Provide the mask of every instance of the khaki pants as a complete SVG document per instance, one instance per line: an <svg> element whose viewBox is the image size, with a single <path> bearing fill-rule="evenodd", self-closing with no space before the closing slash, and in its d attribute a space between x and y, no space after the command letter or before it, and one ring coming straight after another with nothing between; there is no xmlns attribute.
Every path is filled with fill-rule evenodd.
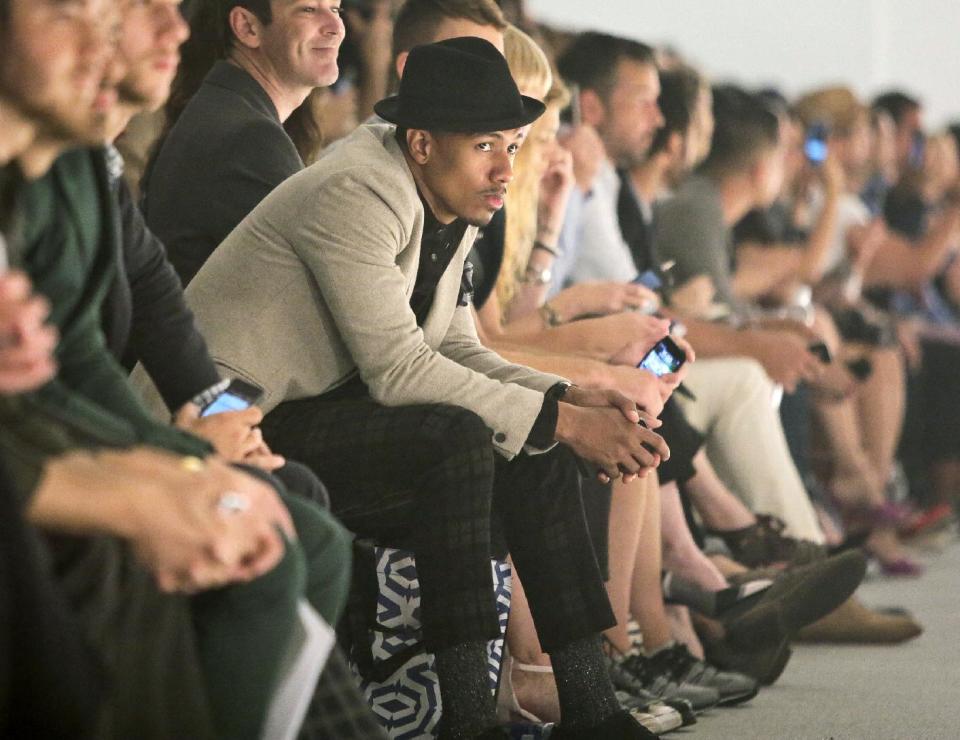
<svg viewBox="0 0 960 740"><path fill-rule="evenodd" d="M685 383L697 398L693 401L677 394L690 423L707 437L706 452L720 479L755 513L775 515L784 521L791 536L822 543L824 536L809 498L789 451L778 413L772 406L773 384L757 361L745 358L701 359L691 366Z"/></svg>

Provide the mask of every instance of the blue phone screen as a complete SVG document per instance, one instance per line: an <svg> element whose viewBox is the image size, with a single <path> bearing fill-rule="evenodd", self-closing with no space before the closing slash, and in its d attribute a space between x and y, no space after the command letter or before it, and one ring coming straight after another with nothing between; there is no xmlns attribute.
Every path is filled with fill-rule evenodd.
<svg viewBox="0 0 960 740"><path fill-rule="evenodd" d="M828 153L828 148L827 143L823 139L811 137L807 139L804 145L804 153L811 162L819 164L825 161Z"/></svg>
<svg viewBox="0 0 960 740"><path fill-rule="evenodd" d="M668 346L661 342L656 345L643 360L638 367L649 371L653 373L658 377L675 372L680 368L681 361L672 354Z"/></svg>
<svg viewBox="0 0 960 740"><path fill-rule="evenodd" d="M230 411L237 411L244 410L250 407L250 402L246 399L226 391L219 396L207 407L203 411L200 416L204 417Z"/></svg>

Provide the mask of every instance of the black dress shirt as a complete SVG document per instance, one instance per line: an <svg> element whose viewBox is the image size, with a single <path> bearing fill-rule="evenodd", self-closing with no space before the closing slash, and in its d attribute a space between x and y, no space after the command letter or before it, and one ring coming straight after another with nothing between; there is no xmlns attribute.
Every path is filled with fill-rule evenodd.
<svg viewBox="0 0 960 740"><path fill-rule="evenodd" d="M422 327L432 306L437 286L457 251L467 228L467 223L458 218L449 224L443 224L437 220L429 206L421 195L425 216L418 271L413 292L410 301L410 305L416 316L418 326Z"/></svg>
<svg viewBox="0 0 960 740"><path fill-rule="evenodd" d="M418 271L410 304L416 316L418 325L422 327L432 306L437 286L448 267L462 240L467 227L466 223L459 218L446 225L439 222L421 195L425 216ZM560 389L556 386L545 395L543 406L527 438L527 444L538 449L546 449L554 443L558 418ZM465 265L465 277L461 292L462 297L471 291L469 272L473 269L468 261Z"/></svg>

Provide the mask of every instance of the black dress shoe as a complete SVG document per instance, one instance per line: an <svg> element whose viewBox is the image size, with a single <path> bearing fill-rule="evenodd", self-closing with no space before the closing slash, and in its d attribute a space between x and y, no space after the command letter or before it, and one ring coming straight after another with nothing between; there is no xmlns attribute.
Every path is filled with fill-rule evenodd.
<svg viewBox="0 0 960 740"><path fill-rule="evenodd" d="M730 646L750 650L779 645L785 638L792 639L799 630L829 614L846 601L859 585L866 573L866 559L862 552L854 550L784 571L755 603L732 608L724 614L722 619Z"/></svg>
<svg viewBox="0 0 960 740"><path fill-rule="evenodd" d="M589 728L575 729L567 729L562 724L557 726L550 735L551 740L655 740L658 736L645 728L632 718L628 712L622 712L612 716L602 723Z"/></svg>

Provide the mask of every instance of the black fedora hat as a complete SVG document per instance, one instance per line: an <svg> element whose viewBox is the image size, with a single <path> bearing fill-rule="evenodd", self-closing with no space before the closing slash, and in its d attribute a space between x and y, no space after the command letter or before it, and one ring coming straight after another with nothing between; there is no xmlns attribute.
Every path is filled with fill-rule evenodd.
<svg viewBox="0 0 960 740"><path fill-rule="evenodd" d="M503 55L488 41L474 37L461 37L413 48L408 56L398 95L386 98L375 105L375 111L383 119L405 128L461 133L506 131L526 126L541 116L546 108L542 102L520 94Z"/></svg>

